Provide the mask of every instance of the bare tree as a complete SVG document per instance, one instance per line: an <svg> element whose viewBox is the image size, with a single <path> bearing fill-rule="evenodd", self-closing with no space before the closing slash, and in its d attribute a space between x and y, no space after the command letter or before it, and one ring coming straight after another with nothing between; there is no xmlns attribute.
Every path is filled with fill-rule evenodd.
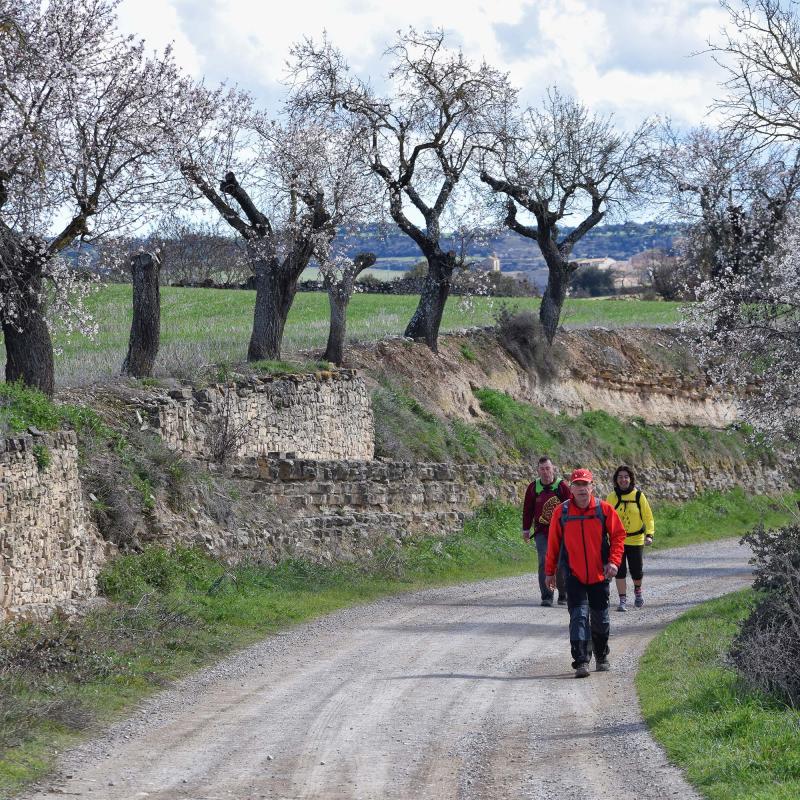
<svg viewBox="0 0 800 800"><path fill-rule="evenodd" d="M505 75L484 63L473 66L460 51L447 50L443 31L420 33L412 29L398 35L397 41L386 51L390 60L387 81L392 87L391 97L378 96L368 84L351 76L341 53L326 41L318 47L308 40L294 47L295 102L308 108L337 110L358 120L368 137L365 148L368 165L381 182L387 196L389 215L401 230L415 242L429 264L417 309L404 332L406 336L423 340L434 351L454 268L460 263L457 254L443 245L445 216L456 205L469 203L465 192L457 199L456 190L499 117L503 117L516 96Z"/></svg>
<svg viewBox="0 0 800 800"><path fill-rule="evenodd" d="M317 251L327 251L340 226L360 219L360 208L366 204L370 193L364 191L358 132L329 115L312 120L288 113L283 122L271 121L244 92L233 90L208 90L200 85L193 87L192 123L176 135L176 157L189 189L188 202L204 197L244 242L246 255L257 285L253 328L247 354L248 361L279 358L285 323L296 292L298 278Z"/></svg>
<svg viewBox="0 0 800 800"><path fill-rule="evenodd" d="M332 259L321 264L320 269L323 279L323 287L327 290L330 308L330 319L329 334L323 358L340 366L343 360L346 329L347 308L355 288L355 281L361 273L376 262L374 253L360 253L353 260L345 257Z"/></svg>
<svg viewBox="0 0 800 800"><path fill-rule="evenodd" d="M78 240L95 238L141 221L153 206L158 190L169 178L156 165L162 120L172 115L176 71L169 52L158 58L146 58L143 45L117 32L113 0L54 0L44 5L32 0L0 0L0 316L7 354L6 381L21 380L51 394L54 382L53 351L46 316L46 298L52 297L51 314L81 330L87 330L87 318L80 302L83 286L62 254Z"/></svg>
<svg viewBox="0 0 800 800"><path fill-rule="evenodd" d="M163 252L161 276L163 282L171 284L237 286L246 282L251 273L242 244L233 237L220 230L219 226L200 219L194 219L172 214L158 222L156 234L162 244Z"/></svg>
<svg viewBox="0 0 800 800"><path fill-rule="evenodd" d="M513 231L536 242L548 267L548 282L542 297L540 317L546 337L552 344L571 276L578 265L569 259L575 244L611 211L621 210L635 202L645 191L657 160L653 146L654 124L648 121L629 134L617 131L609 118L590 113L582 104L552 88L540 109L528 109L517 117L508 116L499 128L495 146L484 155L480 177L493 191L507 197L505 224ZM560 220L577 213L583 218L569 234L561 235ZM536 225L529 225L518 217L520 210L533 216Z"/></svg>
<svg viewBox="0 0 800 800"><path fill-rule="evenodd" d="M742 133L754 134L764 143L780 139L800 140L800 21L795 3L786 3L779 0L741 0L735 3L722 0L721 4L730 14L730 25L722 31L721 41L711 44L711 51L728 76L724 84L727 94L714 105L723 113L729 125Z"/></svg>
<svg viewBox="0 0 800 800"><path fill-rule="evenodd" d="M665 143L661 171L665 196L671 199L672 211L692 226L681 247L683 259L698 276L719 279L725 272L748 273L754 265L767 261L776 252L788 218L796 206L800 184L800 149L792 144L764 143L747 131L715 129L700 127L681 135L668 128L664 129Z"/></svg>
<svg viewBox="0 0 800 800"><path fill-rule="evenodd" d="M139 378L151 376L160 345L160 308L159 275L161 260L158 252L138 252L130 260L133 289L133 313L128 351L121 369L121 374Z"/></svg>

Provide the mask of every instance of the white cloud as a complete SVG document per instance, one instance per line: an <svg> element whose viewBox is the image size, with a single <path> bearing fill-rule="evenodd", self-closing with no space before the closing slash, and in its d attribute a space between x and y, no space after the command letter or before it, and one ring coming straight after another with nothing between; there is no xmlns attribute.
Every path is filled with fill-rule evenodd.
<svg viewBox="0 0 800 800"><path fill-rule="evenodd" d="M144 39L151 48L161 50L171 44L174 49L176 60L191 74L199 77L201 73L198 54L193 44L182 29L178 13L174 5L162 0L127 0L119 5L118 12L120 25L123 30Z"/></svg>
<svg viewBox="0 0 800 800"><path fill-rule="evenodd" d="M612 112L627 125L653 112L665 113L686 124L700 121L720 79L709 57L688 58L717 33L725 18L715 0L482 0L406 0L402 3L387 3L374 0L313 0L295 3L248 0L123 0L119 12L125 29L143 36L155 47L174 39L177 58L192 74L236 82L273 103L279 95L289 45L306 35L319 39L324 31L341 48L358 75L381 73L380 55L396 31L411 24L420 29L443 26L470 56L508 70L526 102L535 102L549 85L558 84L591 107Z"/></svg>

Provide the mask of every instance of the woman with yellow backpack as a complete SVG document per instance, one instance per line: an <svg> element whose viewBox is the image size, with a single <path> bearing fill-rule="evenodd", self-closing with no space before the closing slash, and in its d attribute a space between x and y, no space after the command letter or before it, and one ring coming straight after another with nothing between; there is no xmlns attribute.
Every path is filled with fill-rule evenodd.
<svg viewBox="0 0 800 800"><path fill-rule="evenodd" d="M622 465L616 469L613 479L614 489L605 500L615 508L626 530L624 553L621 564L616 576L616 583L619 599L618 612L627 612L627 572L629 568L633 580L635 597L634 604L638 609L644 605L644 599L642 587L643 573L643 556L644 546L652 543L654 535L654 520L651 508L644 494L636 488L634 471L630 466Z"/></svg>

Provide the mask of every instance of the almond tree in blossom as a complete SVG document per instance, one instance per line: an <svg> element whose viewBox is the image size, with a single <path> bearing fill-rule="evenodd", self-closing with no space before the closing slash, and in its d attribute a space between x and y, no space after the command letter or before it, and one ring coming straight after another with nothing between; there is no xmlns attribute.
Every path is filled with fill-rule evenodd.
<svg viewBox="0 0 800 800"><path fill-rule="evenodd" d="M387 95L378 94L368 83L352 75L341 53L327 40L318 45L307 39L293 48L294 103L329 114L330 108L362 125L366 136L364 148L367 164L382 185L392 221L416 243L429 265L417 308L405 331L405 336L423 340L434 352L454 269L462 263L457 253L446 246L448 216L455 208L477 202L464 179L494 127L496 119L503 117L516 96L505 75L485 63L472 65L459 50L447 49L442 31L420 33L412 29L400 35L388 50Z"/></svg>
<svg viewBox="0 0 800 800"><path fill-rule="evenodd" d="M255 277L256 293L253 329L247 353L247 360L279 359L286 320L296 292L299 276L314 257L323 262L340 228L360 221L372 203L371 193L364 188L369 177L360 158L360 132L330 115L307 119L289 108L279 121L270 119L245 92L235 89L210 89L196 84L190 91L189 112L192 122L175 134L175 155L187 186L187 203L197 209L200 198L206 200L244 241L247 259Z"/></svg>
<svg viewBox="0 0 800 800"><path fill-rule="evenodd" d="M541 107L516 114L512 108L499 122L495 145L484 155L480 177L493 191L507 197L506 224L508 228L535 242L548 267L548 280L540 307L540 317L548 342L553 342L571 276L578 265L569 258L576 243L611 212L629 208L647 189L657 161L653 142L654 124L648 120L630 134L617 130L611 119L592 113L579 102L552 89ZM563 218L576 215L580 221L568 234L560 230ZM533 217L535 224L529 224L518 216L520 211Z"/></svg>
<svg viewBox="0 0 800 800"><path fill-rule="evenodd" d="M79 280L62 255L68 247L140 224L155 205L168 176L157 164L163 125L171 121L177 74L169 52L159 57L147 57L142 44L117 31L113 0L52 0L44 5L35 0L0 0L0 317L6 350L6 381L21 380L52 394L54 383L53 352L47 317L60 319L87 333L93 328L80 300L89 285Z"/></svg>
<svg viewBox="0 0 800 800"><path fill-rule="evenodd" d="M716 279L727 273L749 273L772 260L783 239L787 222L792 215L800 193L800 150L794 145L764 142L744 130L700 127L681 134L667 127L664 131L664 146L661 171L664 196L670 198L673 213L692 226L681 247L682 261L700 278Z"/></svg>
<svg viewBox="0 0 800 800"><path fill-rule="evenodd" d="M716 105L723 118L724 140L744 142L745 165L727 185L730 190L722 200L723 209L731 208L738 229L736 237L727 237L738 245L715 250L715 272L697 291L699 303L690 308L690 324L696 336L697 353L708 366L711 376L725 386L750 387L739 398L745 418L758 430L784 445L784 451L800 456L800 384L797 380L797 366L800 361L800 218L798 206L798 166L800 159L800 19L796 5L772 0L742 0L736 4L723 2L731 21L713 48L727 74L723 95ZM741 174L746 176L745 191L737 190Z"/></svg>

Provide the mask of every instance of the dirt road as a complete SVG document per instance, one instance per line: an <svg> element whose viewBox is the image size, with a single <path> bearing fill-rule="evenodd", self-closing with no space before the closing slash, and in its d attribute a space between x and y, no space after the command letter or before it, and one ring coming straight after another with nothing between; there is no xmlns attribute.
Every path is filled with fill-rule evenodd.
<svg viewBox="0 0 800 800"><path fill-rule="evenodd" d="M649 737L638 711L633 683L637 662L648 641L670 620L698 602L740 588L749 582L748 554L733 542L651 554L646 564L647 606L621 614L612 611L611 671L576 681L570 668L566 608L539 608L532 576L427 591L338 613L272 638L186 680L143 705L132 719L66 756L60 773L28 798L216 800L270 798L382 800L540 798L559 800L637 800L698 797Z"/></svg>

